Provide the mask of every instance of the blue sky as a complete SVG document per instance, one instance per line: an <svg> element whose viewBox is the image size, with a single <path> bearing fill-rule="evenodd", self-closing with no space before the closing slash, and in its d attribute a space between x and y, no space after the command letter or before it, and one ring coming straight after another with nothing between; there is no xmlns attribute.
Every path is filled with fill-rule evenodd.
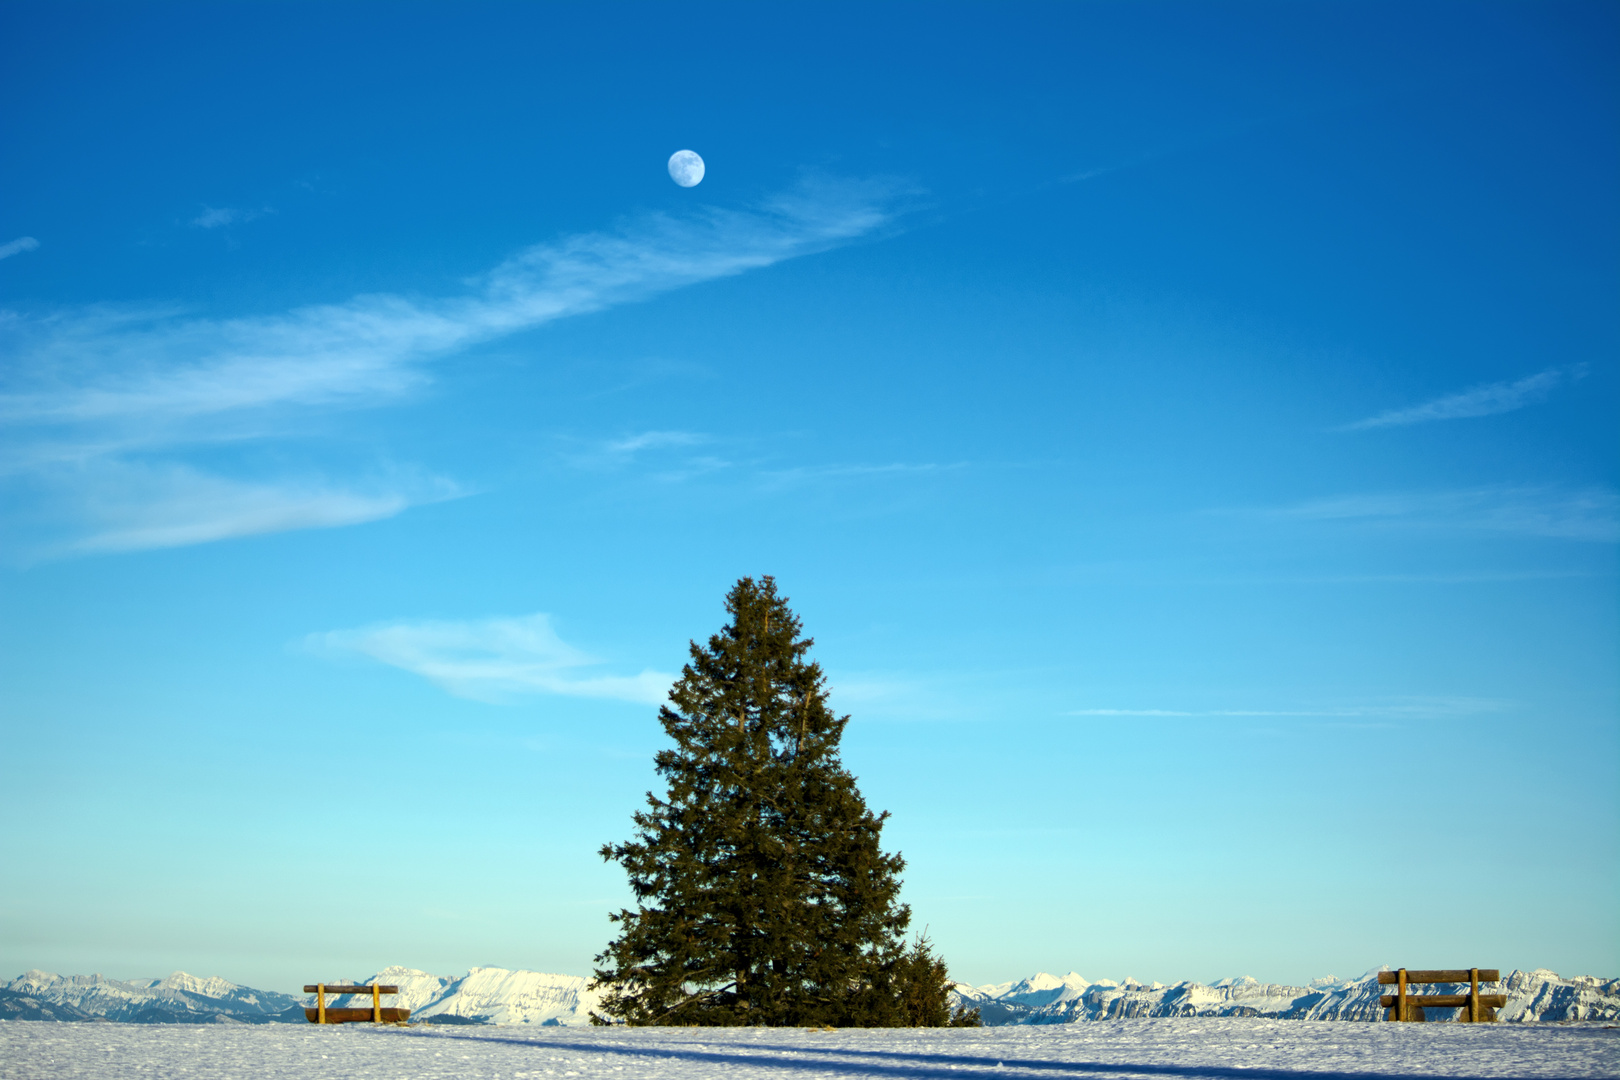
<svg viewBox="0 0 1620 1080"><path fill-rule="evenodd" d="M450 974L478 963L585 974L628 890L596 849L625 836L660 743L655 705L739 575L773 573L804 619L849 725L845 757L909 863L904 893L959 977L977 983L1070 969L1094 978L1302 980L1384 964L1620 971L1620 480L1616 452L1620 92L1612 5L1056 5L7 5L0 17L0 362L0 776L10 806L0 843L0 976L31 968L129 977L185 968L273 989L400 963ZM664 165L682 147L705 157L704 182L678 188Z"/></svg>

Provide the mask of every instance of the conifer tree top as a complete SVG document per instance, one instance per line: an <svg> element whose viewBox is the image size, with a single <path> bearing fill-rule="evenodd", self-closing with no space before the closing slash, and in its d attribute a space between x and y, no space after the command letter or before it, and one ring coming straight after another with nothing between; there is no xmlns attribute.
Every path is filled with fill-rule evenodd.
<svg viewBox="0 0 1620 1080"><path fill-rule="evenodd" d="M731 620L702 647L692 642L690 659L659 716L664 727L682 749L692 749L694 738L717 738L717 748L745 742L749 752L762 758L792 750L792 757L821 756L836 760L837 747L848 718L835 716L828 707L824 676L818 663L806 659L814 639L800 637L802 625L769 575L757 581L745 576L728 592L724 606ZM711 730L716 725L733 727L729 734Z"/></svg>

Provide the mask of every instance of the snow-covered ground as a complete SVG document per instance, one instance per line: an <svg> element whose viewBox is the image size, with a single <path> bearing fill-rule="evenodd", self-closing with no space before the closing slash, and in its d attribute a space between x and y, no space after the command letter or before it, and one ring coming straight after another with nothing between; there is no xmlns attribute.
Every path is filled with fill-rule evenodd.
<svg viewBox="0 0 1620 1080"><path fill-rule="evenodd" d="M149 1025L0 1022L0 1078L7 1080L144 1080L176 1077L323 1080L464 1080L571 1077L581 1080L697 1080L813 1080L818 1077L954 1080L980 1075L1008 1080L1175 1078L1179 1080L1309 1080L1424 1076L1514 1078L1620 1077L1620 1027L1598 1023L1544 1024L1397 1024L1239 1018L1167 1018L1002 1028L808 1031L800 1029L457 1028L284 1025Z"/></svg>

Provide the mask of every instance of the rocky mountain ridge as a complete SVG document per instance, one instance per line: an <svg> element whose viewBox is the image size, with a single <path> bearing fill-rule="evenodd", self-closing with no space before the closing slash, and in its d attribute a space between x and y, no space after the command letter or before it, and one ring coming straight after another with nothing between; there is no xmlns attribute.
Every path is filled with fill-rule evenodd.
<svg viewBox="0 0 1620 1080"><path fill-rule="evenodd" d="M86 976L62 976L32 969L0 987L0 1016L19 1019L62 1019L141 1023L206 1023L229 1022L262 1023L303 1019L299 998L287 994L253 989L218 978L199 978L180 971L161 979L113 980L98 974Z"/></svg>

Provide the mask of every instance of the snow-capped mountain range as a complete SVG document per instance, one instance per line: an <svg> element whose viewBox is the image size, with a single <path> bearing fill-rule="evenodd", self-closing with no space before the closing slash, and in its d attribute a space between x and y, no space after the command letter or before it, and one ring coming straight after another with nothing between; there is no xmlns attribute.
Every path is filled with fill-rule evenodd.
<svg viewBox="0 0 1620 1080"><path fill-rule="evenodd" d="M200 978L178 971L163 979L113 980L100 975L63 976L32 970L0 987L0 1018L17 1019L99 1020L136 1023L274 1022L280 1020L303 1019L300 1000L292 995L252 989L220 978Z"/></svg>
<svg viewBox="0 0 1620 1080"><path fill-rule="evenodd" d="M974 987L959 983L954 986L954 1004L979 1008L985 1024L1052 1024L1139 1017L1209 1016L1251 1016L1296 1019L1373 1021L1383 1017L1379 996L1392 991L1377 982L1378 967L1355 979L1322 978L1305 987L1262 983L1250 977L1227 979L1208 985L1191 982L1142 984L1134 980L1091 982L1072 972L1062 978L1043 973L1018 982ZM1566 979L1551 971L1540 969L1531 972L1513 971L1498 983L1482 984L1487 993L1506 993L1509 1004L1498 1012L1499 1021L1607 1020L1620 1018L1620 980L1586 976ZM1414 988L1420 994L1467 993L1467 986L1436 984ZM1458 1009L1429 1009L1428 1020L1453 1020Z"/></svg>
<svg viewBox="0 0 1620 1080"><path fill-rule="evenodd" d="M315 1004L315 997L256 990L217 978L201 979L179 971L163 979L115 980L100 976L62 976L34 970L0 986L0 1019L107 1021L140 1023L305 1022L304 1007ZM399 996L386 999L388 1004L410 1008L412 1020L448 1023L564 1025L587 1023L598 998L584 978L490 967L475 968L462 977L438 976L406 967L389 967L365 979L332 977L331 983L380 983L400 986ZM369 1005L369 997L332 996L329 1006Z"/></svg>
<svg viewBox="0 0 1620 1080"><path fill-rule="evenodd" d="M1238 1016L1367 1021L1380 1019L1378 968L1354 979L1323 978L1305 987L1261 983L1246 976L1210 984L1089 981L1074 973L1059 977L1042 973L1017 982L975 987L958 983L952 992L957 1004L979 1008L986 1024L1056 1024L1138 1017ZM0 986L0 1019L106 1021L144 1023L305 1022L303 1006L315 1004L312 996L256 990L217 978L201 979L179 971L163 979L121 981L92 976L62 976L34 970ZM398 984L401 993L387 1003L408 1007L414 1022L548 1026L584 1024L600 999L584 978L491 967L476 967L463 976L441 976L403 967L389 967L365 979L333 978L331 982ZM1514 971L1488 989L1509 996L1500 1021L1620 1020L1620 979L1565 978L1545 969L1530 972ZM1436 985L1420 988L1425 993L1457 993L1466 988ZM1430 1010L1430 1020L1450 1019L1455 1010ZM355 999L333 997L329 1005L369 1004Z"/></svg>
<svg viewBox="0 0 1620 1080"><path fill-rule="evenodd" d="M399 995L388 1002L411 1009L411 1019L429 1022L557 1026L589 1023L589 1012L598 1006L599 994L587 988L587 978L490 967L477 967L460 977L437 976L406 967L389 967L360 982L398 985ZM370 998L334 998L330 1003L340 1005L369 1005ZM314 1004L312 995L306 1003Z"/></svg>

